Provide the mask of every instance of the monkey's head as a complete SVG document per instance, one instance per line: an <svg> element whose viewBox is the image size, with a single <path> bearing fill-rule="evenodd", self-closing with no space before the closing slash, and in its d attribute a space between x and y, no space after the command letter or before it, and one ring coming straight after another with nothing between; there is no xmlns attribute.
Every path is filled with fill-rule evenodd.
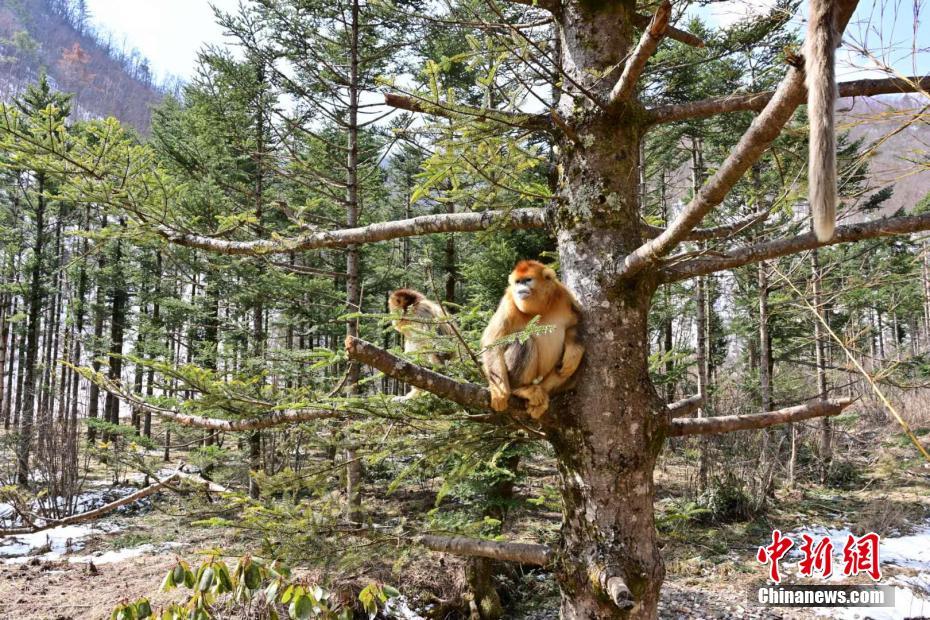
<svg viewBox="0 0 930 620"><path fill-rule="evenodd" d="M526 314L540 314L544 312L551 302L552 295L556 291L558 286L555 272L538 261L530 260L523 260L516 265L509 278L510 289L513 301L519 310Z"/></svg>
<svg viewBox="0 0 930 620"><path fill-rule="evenodd" d="M403 314L411 306L425 299L424 295L416 290L403 288L393 291L389 298L388 305L391 312L401 311Z"/></svg>

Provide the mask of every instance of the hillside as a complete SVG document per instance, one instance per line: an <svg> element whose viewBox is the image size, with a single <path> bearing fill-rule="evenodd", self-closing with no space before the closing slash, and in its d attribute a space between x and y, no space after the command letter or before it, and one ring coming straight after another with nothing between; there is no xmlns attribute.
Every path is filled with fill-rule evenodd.
<svg viewBox="0 0 930 620"><path fill-rule="evenodd" d="M894 187L894 194L885 204L883 212L892 213L901 208L909 209L930 192L930 169L925 164L930 151L930 128L920 111L927 102L919 95L891 96L842 100L840 104L842 112L841 129L848 129L852 138L864 140L863 145L875 145L874 153L870 158L870 185L874 190L890 185Z"/></svg>
<svg viewBox="0 0 930 620"><path fill-rule="evenodd" d="M75 94L76 111L79 117L114 116L145 134L148 130L151 106L159 101L163 95L153 82L147 61L135 50L128 52L117 47L109 36L96 34L87 25L86 12L80 9L83 3L66 0L0 0L0 98L7 99L37 77L41 70L45 70L59 89Z"/></svg>

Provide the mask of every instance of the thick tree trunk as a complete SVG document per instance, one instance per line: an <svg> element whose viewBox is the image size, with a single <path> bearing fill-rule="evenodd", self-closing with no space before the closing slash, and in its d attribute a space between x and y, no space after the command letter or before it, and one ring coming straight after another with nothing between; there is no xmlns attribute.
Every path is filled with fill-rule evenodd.
<svg viewBox="0 0 930 620"><path fill-rule="evenodd" d="M587 347L576 390L554 400L548 415L542 419L558 460L563 508L562 540L556 574L562 590L561 615L566 620L589 620L624 617L655 618L664 568L655 538L653 469L664 440L665 407L649 378L647 319L656 284L647 273L618 283L611 276L622 259L641 244L638 192L638 162L641 128L634 125L637 109L623 109L606 112L563 95L558 111L572 119L578 142L566 138L559 143L558 207L555 217L563 281L575 292L583 309L582 338ZM631 3L570 3L564 3L560 17L562 66L578 85L607 97L612 80L594 79L594 73L614 66L628 54L631 36Z"/></svg>

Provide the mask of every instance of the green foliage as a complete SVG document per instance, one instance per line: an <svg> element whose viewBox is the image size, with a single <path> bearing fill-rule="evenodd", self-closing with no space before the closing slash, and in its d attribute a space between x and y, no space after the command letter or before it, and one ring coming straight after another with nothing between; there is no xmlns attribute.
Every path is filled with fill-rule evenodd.
<svg viewBox="0 0 930 620"><path fill-rule="evenodd" d="M733 523L747 521L753 519L762 513L765 505L764 498L755 498L751 496L744 482L730 471L715 480L696 500L696 508L700 510L696 514L701 522L722 523Z"/></svg>
<svg viewBox="0 0 930 620"><path fill-rule="evenodd" d="M681 534L687 532L690 525L700 522L712 514L712 509L701 505L699 502L680 499L676 499L664 504L662 510L657 514L656 525L660 532L672 534Z"/></svg>
<svg viewBox="0 0 930 620"><path fill-rule="evenodd" d="M145 618L156 618L160 620L205 620L227 617L249 610L250 617L269 619L288 618L295 620L317 619L324 620L346 620L354 617L353 606L319 585L312 585L293 578L289 568L278 562L269 562L260 558L243 556L231 571L225 561L212 556L196 567L181 559L167 573L160 588L165 592L180 588L189 591L186 601L180 604L171 604L160 610L153 610L147 598L117 606L111 614L111 620L141 620ZM362 589L357 599L368 617L373 619L389 600L401 594L393 587L378 583L371 583Z"/></svg>

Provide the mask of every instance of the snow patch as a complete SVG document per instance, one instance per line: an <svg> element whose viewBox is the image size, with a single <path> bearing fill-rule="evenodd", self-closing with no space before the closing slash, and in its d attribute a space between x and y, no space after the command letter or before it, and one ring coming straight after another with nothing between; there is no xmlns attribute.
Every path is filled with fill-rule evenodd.
<svg viewBox="0 0 930 620"><path fill-rule="evenodd" d="M152 554L156 554L173 548L177 548L183 546L181 543L171 542L156 545L149 543L135 547L96 553L87 555L69 557L67 562L74 563L83 563L92 562L96 565L116 563L142 556Z"/></svg>
<svg viewBox="0 0 930 620"><path fill-rule="evenodd" d="M36 556L44 560L58 560L66 553L83 548L84 544L83 539L96 534L117 531L119 527L112 524L99 523L95 526L83 525L60 526L38 532L5 537L0 540L0 558L5 558L4 563L23 563Z"/></svg>
<svg viewBox="0 0 930 620"><path fill-rule="evenodd" d="M395 620L427 620L411 608L407 597L402 595L388 600L385 604L383 611L385 617Z"/></svg>

